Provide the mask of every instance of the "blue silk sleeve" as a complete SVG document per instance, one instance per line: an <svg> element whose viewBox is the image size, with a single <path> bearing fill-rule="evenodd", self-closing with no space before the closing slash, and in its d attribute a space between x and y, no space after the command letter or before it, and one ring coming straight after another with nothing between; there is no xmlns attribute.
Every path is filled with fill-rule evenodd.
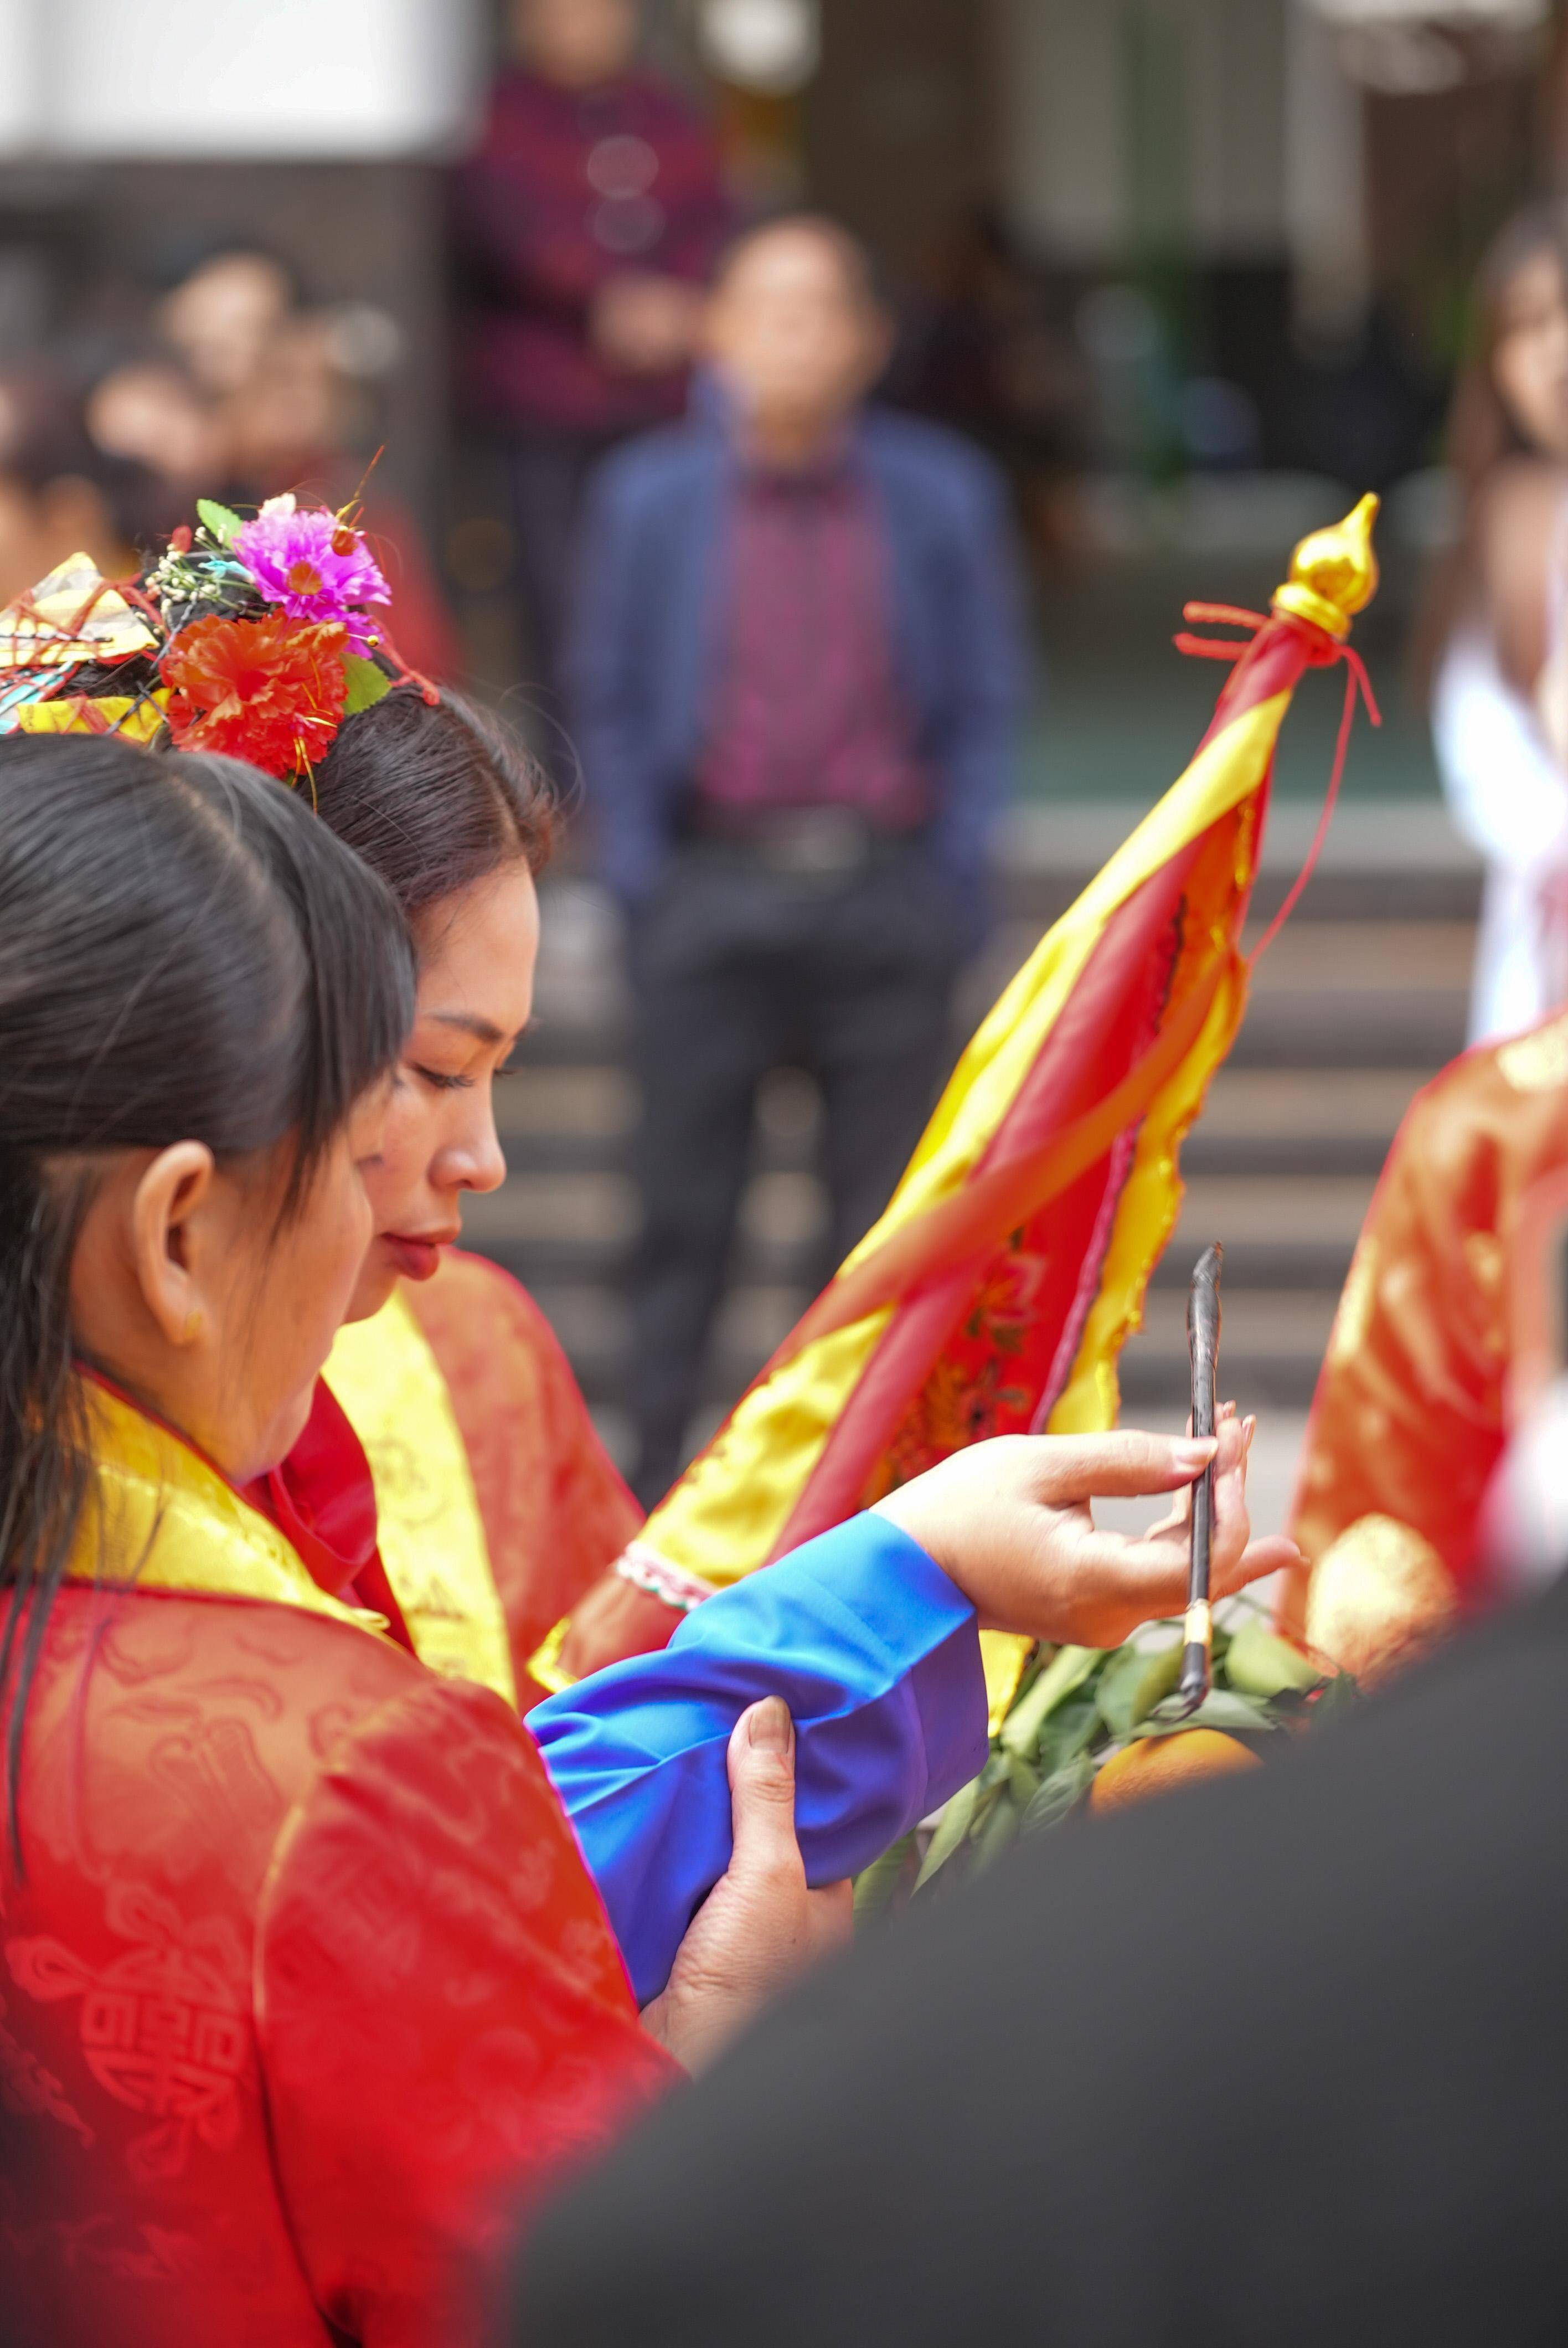
<svg viewBox="0 0 1568 2348"><path fill-rule="evenodd" d="M730 1863L732 1818L725 1752L736 1718L754 1700L777 1694L787 1703L796 1729L796 1827L810 1883L823 1885L856 1873L979 1771L987 1755L987 1706L974 1608L921 1547L883 1517L860 1515L712 1598L686 1616L665 1650L620 1663L538 1705L528 1719L603 1897L641 2004L661 1990L692 1913Z"/></svg>

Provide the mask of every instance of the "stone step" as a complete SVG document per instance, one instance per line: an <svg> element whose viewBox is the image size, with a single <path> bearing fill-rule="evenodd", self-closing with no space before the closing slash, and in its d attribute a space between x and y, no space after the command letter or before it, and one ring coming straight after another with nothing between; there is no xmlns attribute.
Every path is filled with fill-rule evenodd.
<svg viewBox="0 0 1568 2348"><path fill-rule="evenodd" d="M1296 916L1271 946L1256 970L1247 1015L1232 1056L1237 1066L1296 1066L1440 1065L1463 1045L1474 925L1462 920L1392 920L1386 913L1375 920L1335 922ZM519 1057L528 1070L561 1076L555 1097L562 1105L571 1101L573 1072L621 1069L630 1004L617 968L600 965L585 986L575 957L541 972L537 1016ZM1040 940L1043 924L1014 920L1004 923L965 984L955 1022L955 1053ZM626 1114L609 1086L600 1095L581 1094L592 1117L623 1125Z"/></svg>
<svg viewBox="0 0 1568 2348"><path fill-rule="evenodd" d="M1377 1175L1409 1104L1430 1073L1425 1066L1317 1070L1239 1067L1232 1062L1217 1072L1202 1116L1183 1146L1183 1169L1189 1178L1201 1174L1272 1174Z"/></svg>
<svg viewBox="0 0 1568 2348"><path fill-rule="evenodd" d="M1309 1287L1340 1283L1374 1185L1374 1171L1358 1174L1197 1172L1189 1181L1181 1218L1166 1258L1178 1265L1189 1241L1198 1250L1214 1237L1224 1241L1233 1284ZM549 1278L548 1265L600 1262L607 1276L623 1264L637 1235L639 1218L634 1185L624 1171L552 1172L519 1168L497 1192L469 1200L465 1221L468 1243L513 1264L533 1263L532 1278ZM775 1170L754 1175L743 1199L737 1268L757 1277L805 1277L812 1251L821 1247L826 1215L825 1194L814 1174L799 1170Z"/></svg>

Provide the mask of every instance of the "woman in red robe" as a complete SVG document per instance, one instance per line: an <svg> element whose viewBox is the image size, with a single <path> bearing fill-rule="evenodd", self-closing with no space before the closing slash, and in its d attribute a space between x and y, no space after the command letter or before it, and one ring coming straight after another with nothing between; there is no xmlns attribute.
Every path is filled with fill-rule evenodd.
<svg viewBox="0 0 1568 2348"><path fill-rule="evenodd" d="M434 1679L359 1606L326 1591L238 1491L296 1437L362 1260L370 1225L359 1164L376 1150L410 1001L406 945L387 900L298 802L230 761L155 761L119 742L0 744L0 1541L5 1563L6 1849L0 2085L28 2141L5 2179L6 2311L30 2340L325 2342L326 2322L377 2343L454 2336L498 2200L670 2076L671 2059L639 2025L611 1935L535 1751L515 1717L479 1690Z"/></svg>
<svg viewBox="0 0 1568 2348"><path fill-rule="evenodd" d="M473 2336L485 2276L523 2201L717 2038L818 1944L842 1903L809 1894L794 1838L788 1724L766 1704L742 1711L730 1752L736 1807L733 1859L641 2024L604 1910L527 1728L488 1689L423 1666L394 1591L339 1581L332 1545L305 1525L302 1548L247 1500L314 1421L317 1381L374 1230L362 1175L388 1137L387 1084L412 1006L405 930L386 895L299 800L227 759L152 759L119 740L0 742L0 1537L6 1845L0 1864L0 2088L24 2140L5 2185L5 2308L29 2340L197 2341L322 2348L333 2337L398 2348ZM1171 1603L1182 1573L1179 1539L1123 1545L1087 1526L1087 1490L1181 1486L1203 1463L1191 1447L1127 1436L968 1455L885 1503L875 1536L931 1581L968 1547L975 1573L948 1586L984 1746L975 1613L1036 1635L1109 1637ZM1269 1544L1245 1558L1240 1444L1220 1441L1216 1586L1269 1568Z"/></svg>
<svg viewBox="0 0 1568 2348"><path fill-rule="evenodd" d="M473 2336L486 2274L528 2194L711 2046L835 1926L839 1901L806 1891L792 1830L790 1724L776 1702L743 1712L732 1744L735 1857L641 2024L614 1937L531 1737L493 1694L421 1666L400 1622L332 1584L243 1497L300 1437L374 1227L362 1177L385 1137L389 1077L412 1005L406 932L388 897L296 799L231 760L154 758L120 742L11 739L0 744L0 1518L5 1845L0 1867L0 2087L13 2150L3 2185L6 2315L28 2340L428 2343Z"/></svg>

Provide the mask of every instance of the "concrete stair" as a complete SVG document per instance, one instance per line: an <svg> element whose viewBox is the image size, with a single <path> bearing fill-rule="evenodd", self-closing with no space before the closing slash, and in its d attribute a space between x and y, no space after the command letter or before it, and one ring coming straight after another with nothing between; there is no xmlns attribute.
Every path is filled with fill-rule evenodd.
<svg viewBox="0 0 1568 2348"><path fill-rule="evenodd" d="M1154 1279L1143 1328L1123 1354L1123 1397L1142 1416L1170 1424L1185 1395L1184 1286L1193 1260L1211 1238L1225 1245L1224 1368L1226 1390L1300 1426L1357 1233L1389 1141L1414 1091L1462 1046L1480 875L1435 808L1392 804L1346 809L1297 913L1261 965L1245 1024L1183 1158L1188 1191L1178 1230ZM524 1279L553 1322L614 1448L625 1442L617 1409L627 1334L621 1283L637 1222L626 1151L637 1105L621 1061L628 1011L614 913L587 883L569 878L548 887L537 1024L499 1099L510 1177L500 1193L469 1203L469 1241ZM759 1104L753 1176L706 1383L704 1434L797 1317L811 1293L824 1206L813 1168L818 1109L808 1081L781 1071ZM958 1041L1131 824L1128 809L1033 809L1017 820L1003 865L1004 920L984 964L967 987ZM1255 903L1266 920L1301 861L1308 812L1285 807L1275 822Z"/></svg>

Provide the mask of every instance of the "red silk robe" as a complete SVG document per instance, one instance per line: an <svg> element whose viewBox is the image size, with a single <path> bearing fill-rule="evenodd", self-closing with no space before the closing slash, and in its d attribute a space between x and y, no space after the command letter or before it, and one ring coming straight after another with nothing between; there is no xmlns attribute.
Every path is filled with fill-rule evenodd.
<svg viewBox="0 0 1568 2348"><path fill-rule="evenodd" d="M15 2157L2 2184L5 2317L28 2342L325 2348L335 2336L393 2348L472 2340L487 2275L527 2200L673 2073L641 2027L605 1914L529 1736L490 1690L436 1676L312 1581L288 1543L186 1447L112 1396L102 1405L109 1557L143 1559L134 1589L94 1588L102 1549L89 1526L52 1614L26 1720L18 1797L26 1873L0 1866L0 2083Z"/></svg>
<svg viewBox="0 0 1568 2348"><path fill-rule="evenodd" d="M1399 1131L1363 1228L1317 1389L1291 1529L1310 1562L1363 1517L1378 1514L1412 1528L1432 1545L1463 1591L1475 1581L1477 1521L1482 1496L1506 1440L1506 1384L1512 1351L1507 1264L1525 1200L1538 1182L1568 1164L1568 1014L1560 1014L1527 1035L1462 1055L1418 1096Z"/></svg>

